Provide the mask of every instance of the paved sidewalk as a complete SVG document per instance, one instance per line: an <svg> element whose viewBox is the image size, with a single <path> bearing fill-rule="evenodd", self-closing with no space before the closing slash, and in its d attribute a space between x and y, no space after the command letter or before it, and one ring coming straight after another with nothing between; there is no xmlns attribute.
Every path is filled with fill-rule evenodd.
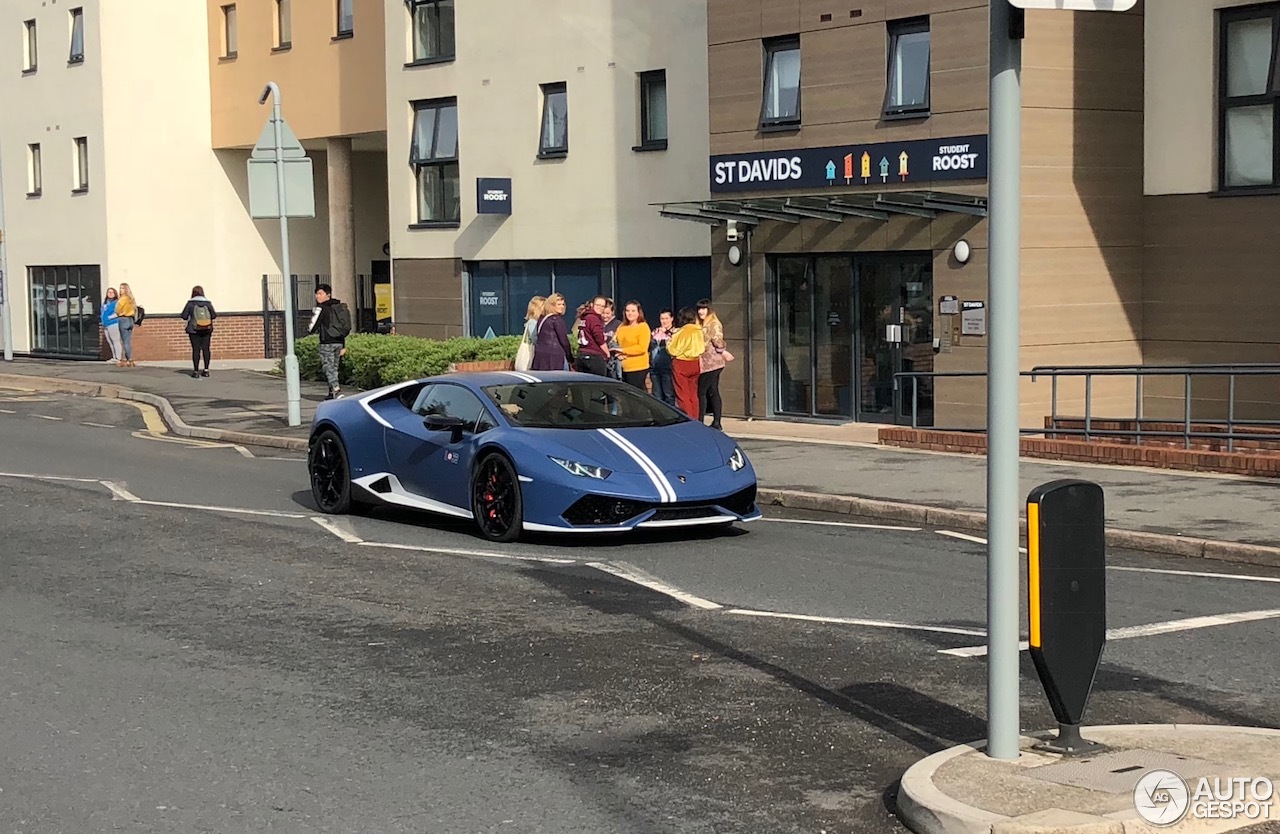
<svg viewBox="0 0 1280 834"><path fill-rule="evenodd" d="M980 531L985 503L985 458L875 446L875 428L859 425L831 427L768 421L725 420L725 430L744 444L760 475L763 501L795 507L896 519ZM1108 467L1024 459L1021 467L1023 495L1039 483L1076 476L1102 484L1106 494L1111 543L1116 546L1280 565L1280 481L1140 468ZM149 363L125 369L107 363L23 360L0 365L0 385L37 384L40 378L75 389L75 383L122 388L165 399L173 408L167 419L187 424L193 436L214 437L226 430L232 442L255 443L250 434L270 444L302 449L315 405L325 397L324 384L302 382L302 427L287 427L284 379L269 372L270 362L215 363L211 378L191 379L184 363Z"/></svg>

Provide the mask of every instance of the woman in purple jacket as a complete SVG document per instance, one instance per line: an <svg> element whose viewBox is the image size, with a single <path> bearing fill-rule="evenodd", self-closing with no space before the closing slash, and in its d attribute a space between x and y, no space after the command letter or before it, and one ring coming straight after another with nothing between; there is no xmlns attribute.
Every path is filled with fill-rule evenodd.
<svg viewBox="0 0 1280 834"><path fill-rule="evenodd" d="M554 293L546 298L543 314L540 318L537 326L534 355L530 369L536 371L559 371L567 369L571 354L571 349L564 319L566 304L564 296L558 293Z"/></svg>

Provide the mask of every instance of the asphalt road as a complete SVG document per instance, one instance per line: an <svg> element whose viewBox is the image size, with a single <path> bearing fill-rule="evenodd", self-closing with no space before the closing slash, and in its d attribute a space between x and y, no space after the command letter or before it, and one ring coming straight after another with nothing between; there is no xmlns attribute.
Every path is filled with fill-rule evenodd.
<svg viewBox="0 0 1280 834"><path fill-rule="evenodd" d="M778 515L729 535L661 536L591 542L546 539L499 550L478 539L467 526L386 513L321 525L314 521L302 461L277 452L188 444L147 436L145 413L127 404L57 396L26 398L0 393L0 681L0 831L160 830L675 832L714 831L901 832L891 812L895 779L922 755L984 735L985 664L979 651L984 608L981 545L930 530L887 530L798 522L828 519ZM1132 630L1109 643L1089 716L1091 723L1212 722L1280 726L1279 619L1142 627L1280 608L1280 571L1112 553L1109 592L1112 627ZM1037 730L1053 723L1025 653L1023 725Z"/></svg>

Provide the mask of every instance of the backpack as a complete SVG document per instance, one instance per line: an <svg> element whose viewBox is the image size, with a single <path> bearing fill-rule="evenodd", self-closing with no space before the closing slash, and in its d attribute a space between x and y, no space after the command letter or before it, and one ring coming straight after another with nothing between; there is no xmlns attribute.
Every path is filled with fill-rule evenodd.
<svg viewBox="0 0 1280 834"><path fill-rule="evenodd" d="M345 339L352 332L352 323L350 311L345 303L340 303L333 312L333 327L335 334Z"/></svg>
<svg viewBox="0 0 1280 834"><path fill-rule="evenodd" d="M144 307L137 305L135 315L135 326L141 326L146 316L146 312Z"/></svg>
<svg viewBox="0 0 1280 834"><path fill-rule="evenodd" d="M197 331L207 331L212 329L212 317L208 306L202 303L194 306L192 313L192 320Z"/></svg>

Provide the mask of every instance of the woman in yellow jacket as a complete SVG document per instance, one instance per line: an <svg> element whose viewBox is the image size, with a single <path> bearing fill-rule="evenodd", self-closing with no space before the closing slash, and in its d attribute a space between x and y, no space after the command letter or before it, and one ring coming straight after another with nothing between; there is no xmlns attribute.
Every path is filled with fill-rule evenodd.
<svg viewBox="0 0 1280 834"><path fill-rule="evenodd" d="M116 310L122 347L122 354L118 365L124 367L134 367L137 363L133 360L132 339L133 331L136 325L137 309L136 300L128 283L121 283L118 292L118 300Z"/></svg>
<svg viewBox="0 0 1280 834"><path fill-rule="evenodd" d="M680 310L677 321L681 325L667 343L667 349L673 360L672 364L673 378L678 408L693 420L699 419L700 411L698 391L698 380L701 368L701 358L705 350L705 339L694 308L686 307Z"/></svg>
<svg viewBox="0 0 1280 834"><path fill-rule="evenodd" d="M626 303L624 310L624 321L617 329L614 337L618 346L613 351L620 357L623 381L642 390L647 390L646 385L650 365L649 350L651 338L651 329L645 320L642 308L638 301L633 300Z"/></svg>

